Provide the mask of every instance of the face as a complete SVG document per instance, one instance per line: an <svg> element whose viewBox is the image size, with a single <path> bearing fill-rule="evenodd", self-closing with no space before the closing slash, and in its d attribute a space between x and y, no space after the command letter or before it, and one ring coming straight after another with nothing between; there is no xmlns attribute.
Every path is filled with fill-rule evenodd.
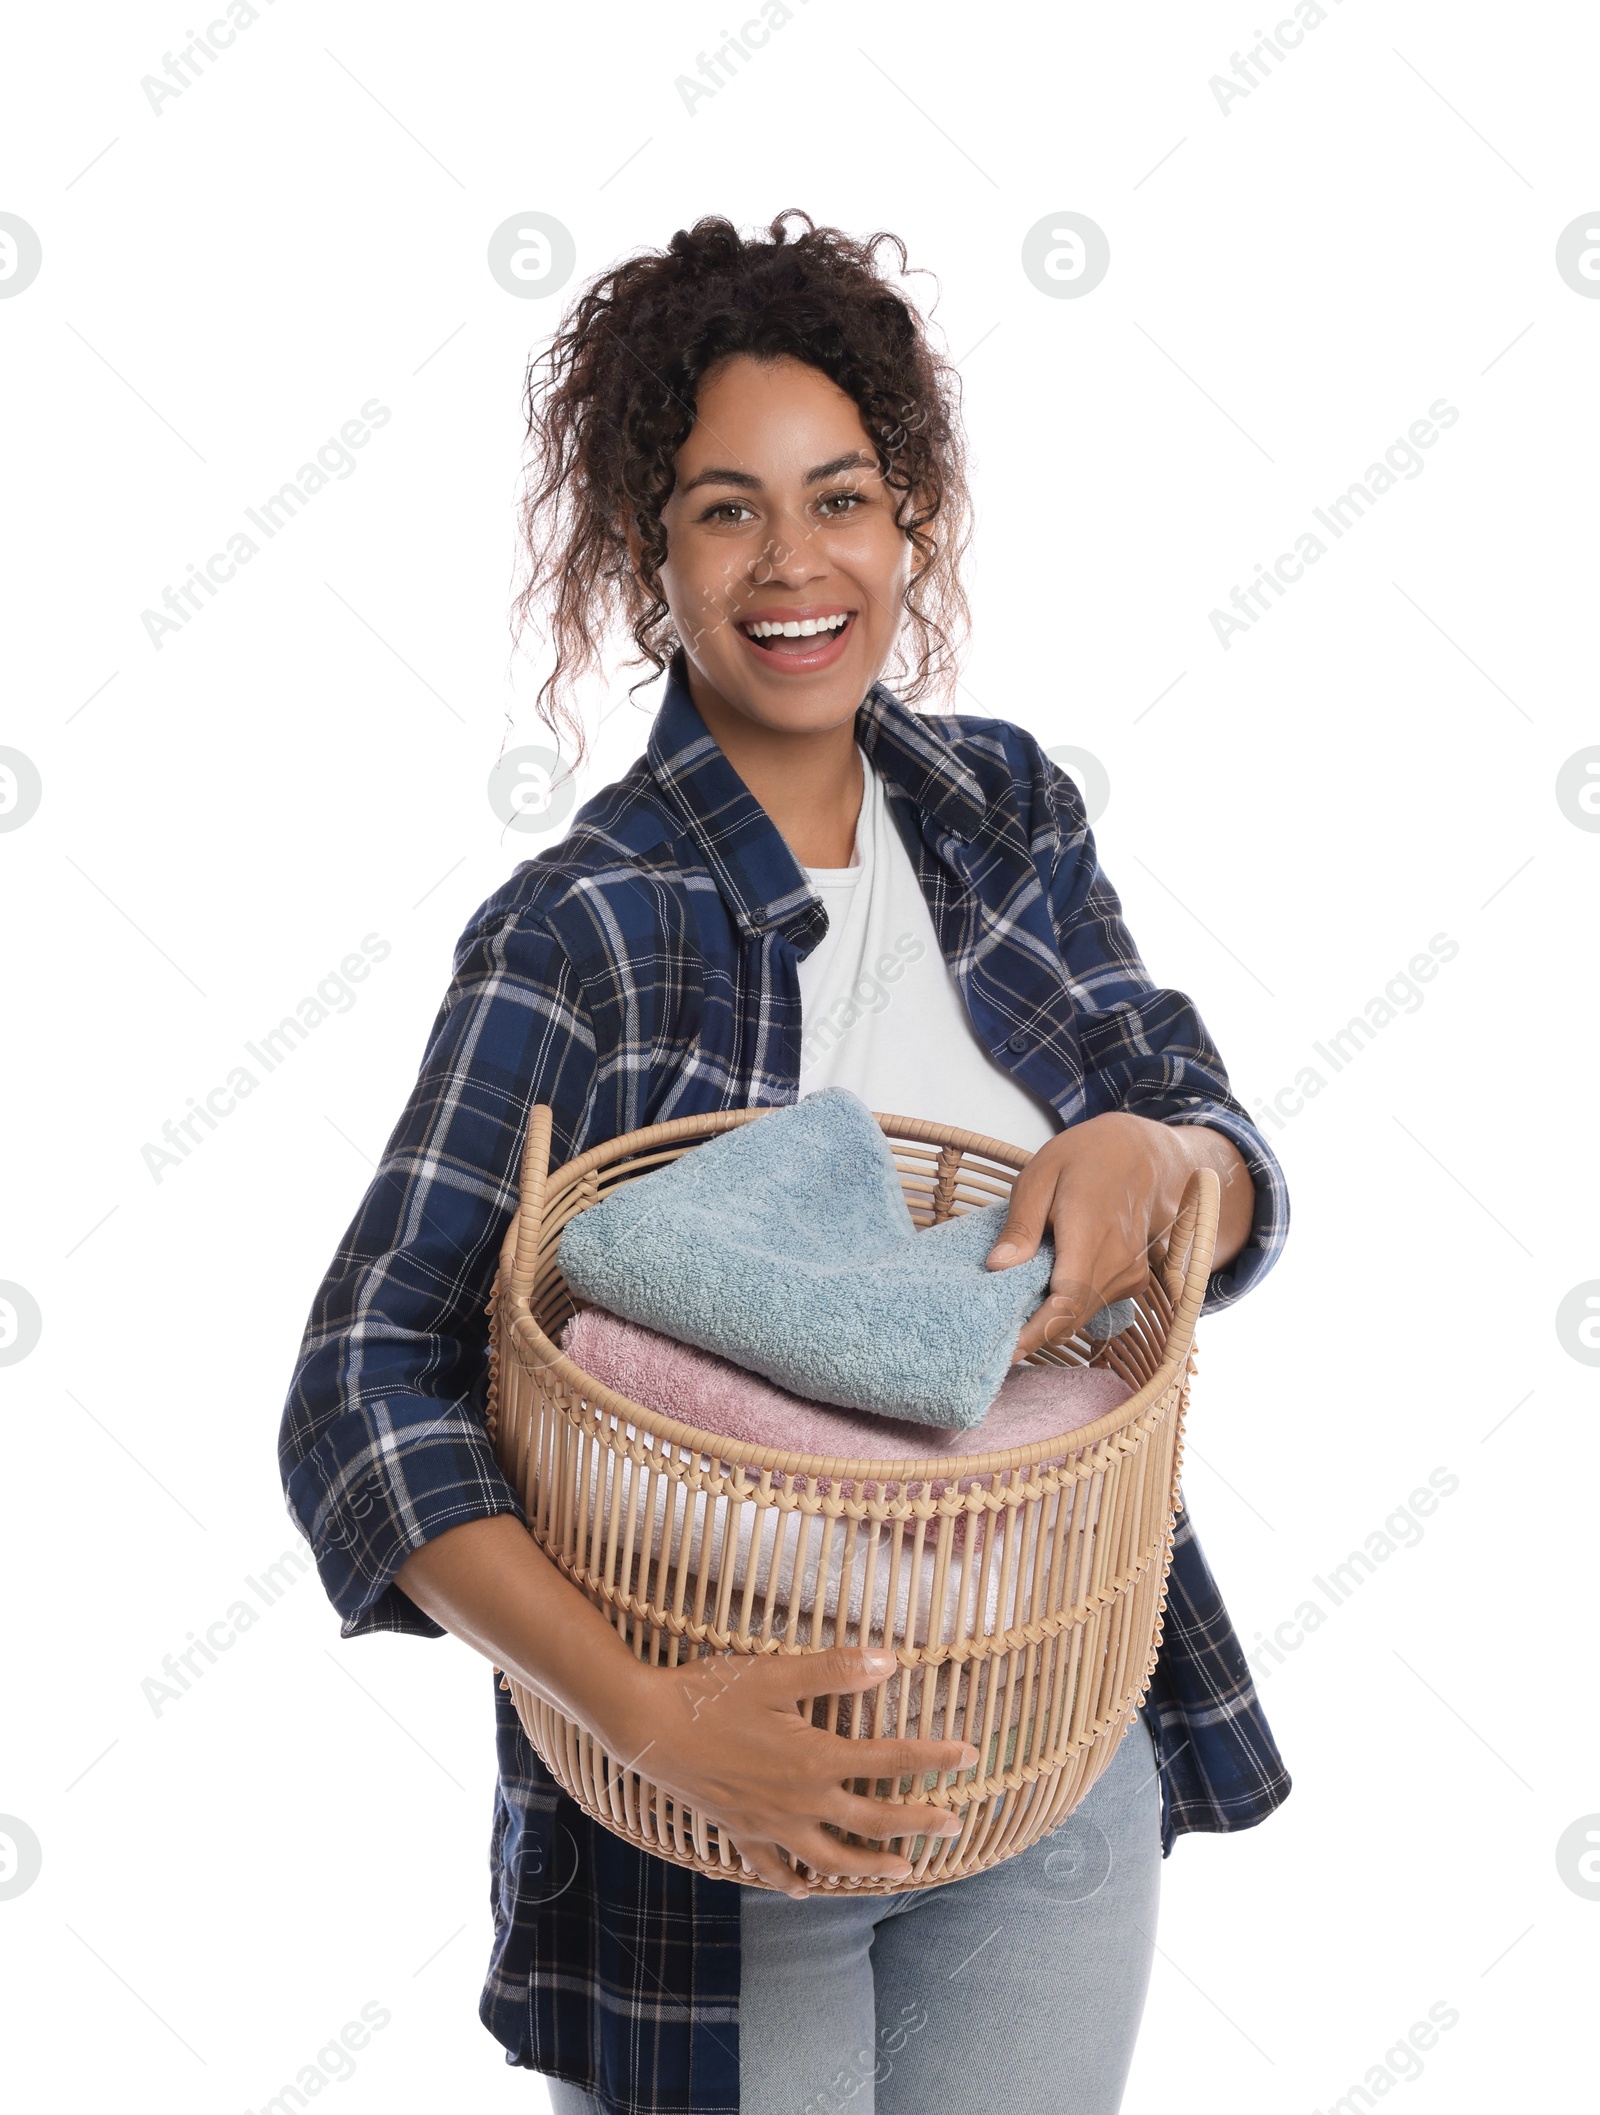
<svg viewBox="0 0 1600 2115"><path fill-rule="evenodd" d="M709 372L699 391L695 423L676 459L674 490L662 514L668 545L661 586L690 664L691 690L775 731L814 732L851 719L888 659L899 625L913 548L893 519L897 497L882 481L873 447L853 400L819 371L792 359L762 362L741 354Z"/></svg>

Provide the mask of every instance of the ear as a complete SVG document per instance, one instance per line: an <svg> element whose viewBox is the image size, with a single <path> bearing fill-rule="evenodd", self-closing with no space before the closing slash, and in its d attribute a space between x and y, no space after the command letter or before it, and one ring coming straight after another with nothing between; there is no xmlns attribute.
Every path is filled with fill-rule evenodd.
<svg viewBox="0 0 1600 2115"><path fill-rule="evenodd" d="M934 564L933 556L920 550L908 532L904 532L907 549L905 581L907 590L918 581Z"/></svg>

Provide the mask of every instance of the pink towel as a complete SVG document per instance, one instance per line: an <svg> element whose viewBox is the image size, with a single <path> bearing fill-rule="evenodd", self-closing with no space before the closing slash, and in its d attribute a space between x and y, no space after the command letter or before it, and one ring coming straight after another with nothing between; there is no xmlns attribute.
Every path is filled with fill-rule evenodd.
<svg viewBox="0 0 1600 2115"><path fill-rule="evenodd" d="M628 1399L718 1437L811 1455L882 1460L920 1459L999 1452L1066 1435L1101 1418L1133 1393L1110 1367L1015 1366L984 1419L972 1429L945 1429L811 1402L789 1393L736 1365L594 1307L574 1315L560 1334L561 1347L577 1366ZM935 1479L929 1495L941 1496L946 1480Z"/></svg>
<svg viewBox="0 0 1600 2115"><path fill-rule="evenodd" d="M1013 1369L984 1420L975 1428L954 1431L802 1400L732 1363L591 1307L576 1314L558 1335L562 1350L586 1373L627 1398L717 1437L818 1456L903 1461L996 1452L1058 1438L1064 1443L1040 1461L1058 1460L1071 1450L1069 1435L1103 1417L1133 1393L1111 1369L1024 1365ZM915 1523L861 1523L834 1540L830 1565L819 1576L815 1548L798 1587L800 1612L810 1617L817 1596L822 1600L826 1635L951 1637L1019 1626L1034 1614L1031 1574L995 1556L995 1520L986 1513L962 1513L953 1521L944 1605L935 1608L936 1552L924 1545L921 1568L901 1566L897 1611L888 1610L889 1558L878 1564L871 1610L864 1603L865 1542L870 1537L911 1540ZM734 1592L745 1591L751 1524L715 1506L688 1506L685 1489L655 1477L654 1516L637 1530L644 1563L657 1562L665 1538L687 1537L689 1566L697 1565L700 1535L712 1533L709 1577L716 1581L731 1541ZM757 1596L772 1592L781 1627L796 1585L798 1515L790 1514L780 1524L781 1549L763 1532L755 1558ZM863 1480L862 1497L940 1499L950 1490L989 1486L992 1474L970 1476ZM1056 1533L1061 1507L1098 1517L1098 1477L1043 1497L1040 1533L1047 1542ZM848 1615L838 1607L846 1542L856 1548ZM602 1505L608 1470L591 1455L591 1507ZM985 1599L956 1625L956 1609L981 1588ZM838 1495L855 1497L855 1479L842 1478ZM972 1564L966 1558L970 1526L975 1532Z"/></svg>

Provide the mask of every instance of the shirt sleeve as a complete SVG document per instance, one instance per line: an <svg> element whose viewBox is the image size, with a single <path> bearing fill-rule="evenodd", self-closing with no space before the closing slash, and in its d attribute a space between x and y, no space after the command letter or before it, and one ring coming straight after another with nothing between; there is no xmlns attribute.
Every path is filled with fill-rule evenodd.
<svg viewBox="0 0 1600 2115"><path fill-rule="evenodd" d="M439 1637L442 1628L392 1582L409 1553L456 1524L523 1509L496 1460L487 1432L488 1303L500 1245L517 1202L521 1155L531 1108L539 1101L552 1105L552 1166L568 1158L585 1130L594 1090L595 1038L577 976L545 923L524 912L470 924L457 948L453 977L434 1023L417 1082L312 1305L281 1422L278 1457L289 1511L310 1547L346 1637L384 1629Z"/></svg>
<svg viewBox="0 0 1600 2115"><path fill-rule="evenodd" d="M1040 750L1055 822L1051 893L1054 924L1069 974L1085 1066L1086 1115L1122 1109L1171 1124L1199 1124L1218 1130L1234 1142L1252 1179L1256 1195L1251 1230L1237 1257L1209 1276L1202 1315L1229 1306L1266 1275L1282 1250L1290 1224L1287 1185L1277 1158L1230 1088L1227 1071L1199 1013L1185 993L1155 985L1123 920L1119 896L1101 867L1079 789L1073 779Z"/></svg>

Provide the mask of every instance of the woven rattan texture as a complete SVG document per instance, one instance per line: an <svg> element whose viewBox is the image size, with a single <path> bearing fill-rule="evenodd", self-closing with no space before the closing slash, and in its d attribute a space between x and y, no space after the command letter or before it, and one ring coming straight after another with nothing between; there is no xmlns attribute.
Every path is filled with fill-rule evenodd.
<svg viewBox="0 0 1600 2115"><path fill-rule="evenodd" d="M848 1737L966 1738L980 1764L918 1783L856 1780L852 1789L908 1807L904 1830L890 1843L913 1863L912 1886L931 1886L996 1865L1060 1824L1105 1769L1145 1693L1159 1649L1193 1356L1193 1333L1214 1246L1219 1188L1209 1170L1192 1178L1160 1278L1153 1273L1131 1328L1099 1346L1078 1337L1032 1357L1113 1366L1134 1393L1095 1425L1010 1453L897 1463L784 1454L693 1430L613 1393L567 1360L554 1339L577 1305L554 1260L563 1225L606 1193L762 1110L685 1119L616 1138L549 1173L550 1111L538 1106L529 1124L517 1212L507 1233L490 1303L490 1431L540 1547L650 1664L670 1666L700 1654L809 1653L837 1644L891 1646L898 1668L874 1691L812 1699L808 1715ZM640 1847L713 1876L755 1883L718 1831L520 1684L505 1678L531 1742L564 1789L594 1817ZM879 1114L919 1226L1004 1198L1028 1155L1004 1142L910 1118ZM929 1838L918 1826L919 1805L956 1806L964 1819L960 1836ZM886 1892L892 1882L818 1877L799 1869L818 1892Z"/></svg>

